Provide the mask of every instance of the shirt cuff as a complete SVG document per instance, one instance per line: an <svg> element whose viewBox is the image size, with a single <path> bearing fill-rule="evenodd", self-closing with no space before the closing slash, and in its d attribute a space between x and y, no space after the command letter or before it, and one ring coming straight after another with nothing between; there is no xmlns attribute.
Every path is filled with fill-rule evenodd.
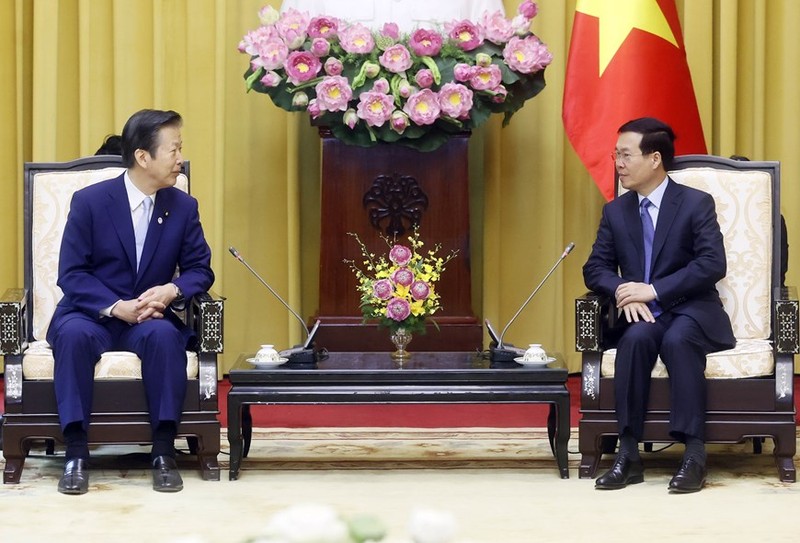
<svg viewBox="0 0 800 543"><path fill-rule="evenodd" d="M103 316L108 317L112 317L112 313L113 309L121 300L117 300L115 303L108 307L100 310L100 315Z"/></svg>

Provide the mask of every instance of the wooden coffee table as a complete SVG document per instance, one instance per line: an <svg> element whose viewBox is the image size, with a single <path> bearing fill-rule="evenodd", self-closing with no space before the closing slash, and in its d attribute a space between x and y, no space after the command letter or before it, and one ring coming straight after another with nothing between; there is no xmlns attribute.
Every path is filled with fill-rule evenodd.
<svg viewBox="0 0 800 543"><path fill-rule="evenodd" d="M494 364L475 353L457 352L441 352L413 353L410 359L401 364L391 359L388 353L353 353L337 352L314 365L298 366L284 365L266 369L254 368L243 354L229 373L231 388L228 394L228 438L230 445L230 480L237 480L242 460L248 454L252 432L251 405L266 404L407 404L442 403L549 403L548 436L562 478L569 478L567 446L570 434L570 398L566 383L568 371L557 362L545 367L523 367L513 362Z"/></svg>

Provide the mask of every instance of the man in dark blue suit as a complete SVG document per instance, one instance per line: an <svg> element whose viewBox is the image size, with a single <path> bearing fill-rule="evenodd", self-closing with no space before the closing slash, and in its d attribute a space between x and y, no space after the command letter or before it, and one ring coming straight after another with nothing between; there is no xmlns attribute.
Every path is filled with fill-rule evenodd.
<svg viewBox="0 0 800 543"><path fill-rule="evenodd" d="M54 351L55 363L54 381L59 415L67 449L65 467L57 489L64 494L82 494L88 491L88 430L92 405L94 367L103 352L113 350L134 351L142 361L142 374L151 421L153 489L172 493L184 487L175 462L174 444L186 389L186 351L193 334L172 311L186 300L210 288L215 278L210 266L210 249L205 240L199 218L197 200L174 187L183 162L180 115L173 111L141 110L130 118L122 131L122 160L127 169L120 177L100 182L74 193L61 245L57 283L64 293L51 320L47 338Z"/></svg>
<svg viewBox="0 0 800 543"><path fill-rule="evenodd" d="M670 127L657 119L640 118L621 125L613 158L621 185L629 191L605 205L593 250L583 269L585 282L589 289L614 298L618 309L624 314L623 330L617 344L614 381L620 440L619 452L611 469L596 480L597 489L616 489L643 481L644 468L639 453L650 386L650 374L659 354L669 373L671 394L670 433L686 446L681 466L669 484L669 491L680 493L693 492L702 489L706 478L704 434L706 401L705 358L707 353L735 347L735 342L729 318L723 309L715 284L726 275L726 257L713 199L709 194L676 183L666 175L674 157L674 133Z"/></svg>

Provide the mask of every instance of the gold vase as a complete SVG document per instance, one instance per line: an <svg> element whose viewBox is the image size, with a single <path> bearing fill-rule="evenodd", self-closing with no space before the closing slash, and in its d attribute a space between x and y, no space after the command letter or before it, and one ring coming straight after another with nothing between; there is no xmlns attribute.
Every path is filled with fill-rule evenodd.
<svg viewBox="0 0 800 543"><path fill-rule="evenodd" d="M410 358L410 353L406 350L406 346L410 343L412 337L411 333L404 328L399 328L390 335L391 339L397 350L391 354L391 358L397 360L404 360Z"/></svg>

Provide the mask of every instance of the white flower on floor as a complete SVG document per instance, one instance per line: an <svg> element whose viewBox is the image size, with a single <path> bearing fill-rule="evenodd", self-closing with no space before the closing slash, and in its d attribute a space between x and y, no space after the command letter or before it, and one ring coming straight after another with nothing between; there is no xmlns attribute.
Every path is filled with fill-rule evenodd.
<svg viewBox="0 0 800 543"><path fill-rule="evenodd" d="M351 543L348 526L332 507L325 505L309 503L291 506L275 514L270 520L264 533L266 541L278 543Z"/></svg>
<svg viewBox="0 0 800 543"><path fill-rule="evenodd" d="M409 534L415 543L450 543L454 542L457 529L455 518L451 513L437 510L418 508L412 511L409 524Z"/></svg>

